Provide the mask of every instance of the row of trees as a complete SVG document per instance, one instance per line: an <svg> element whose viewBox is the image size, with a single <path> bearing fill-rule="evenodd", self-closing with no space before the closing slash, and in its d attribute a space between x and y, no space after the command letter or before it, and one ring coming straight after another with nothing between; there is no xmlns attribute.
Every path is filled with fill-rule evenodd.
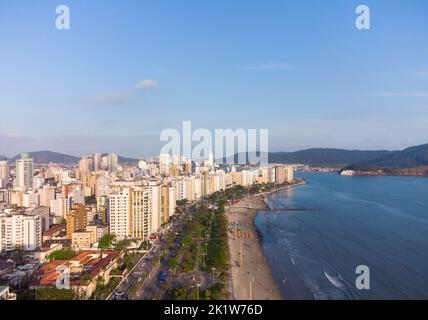
<svg viewBox="0 0 428 320"><path fill-rule="evenodd" d="M218 300L228 298L227 281L229 260L229 256L227 230L228 223L225 215L225 204L228 198L224 193L217 193L210 196L209 201L218 209L210 209L202 205L192 220L188 223L186 232L182 240L182 246L179 251L181 260L171 259L170 265L177 265L181 272L186 273L192 271L197 266L208 274L215 270L216 283L207 289L200 292L199 299L209 300L213 299ZM181 300L194 300L198 297L196 287L189 285L182 285L172 291L172 299ZM241 188L237 187L234 193L239 193L243 191ZM231 197L235 196L230 192Z"/></svg>

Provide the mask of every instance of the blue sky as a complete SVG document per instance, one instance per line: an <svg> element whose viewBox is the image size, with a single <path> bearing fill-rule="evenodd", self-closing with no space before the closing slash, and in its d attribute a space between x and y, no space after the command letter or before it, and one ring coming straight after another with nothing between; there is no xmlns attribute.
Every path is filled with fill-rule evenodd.
<svg viewBox="0 0 428 320"><path fill-rule="evenodd" d="M0 1L0 154L10 156L22 151L51 150L78 155L95 152L116 152L128 156L141 156L158 154L160 145L159 134L165 128L181 128L183 120L192 120L193 128L268 128L271 151L290 151L312 147L332 147L354 149L397 149L428 142L428 2L424 0L396 1L392 0L362 1L331 0L327 1L288 1L166 0L16 1ZM55 7L60 4L69 5L71 12L71 30L59 31L55 28ZM371 9L371 30L360 31L355 28L355 7L363 3Z"/></svg>

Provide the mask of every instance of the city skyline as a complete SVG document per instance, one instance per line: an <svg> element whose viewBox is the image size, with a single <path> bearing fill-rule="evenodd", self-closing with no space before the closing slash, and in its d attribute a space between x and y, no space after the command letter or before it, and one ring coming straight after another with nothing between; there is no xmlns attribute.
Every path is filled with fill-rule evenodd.
<svg viewBox="0 0 428 320"><path fill-rule="evenodd" d="M0 77L0 111L0 153L9 156L25 151L48 150L74 155L89 154L104 150L130 157L159 154L160 147L159 134L165 128L179 128L182 121L191 119L197 127L213 130L217 128L268 128L270 151L292 151L315 147L373 150L378 149L394 150L427 142L428 73L427 6L426 1L413 1L404 6L397 1L365 1L371 11L371 30L358 30L354 27L356 2L333 1L328 4L305 2L235 4L224 1L212 3L188 2L184 4L129 1L126 7L115 3L70 1L71 30L60 31L55 28L55 1L46 1L37 5L26 1L18 3L2 3L0 13L0 35L5 49L0 52L0 66L6 76Z"/></svg>
<svg viewBox="0 0 428 320"><path fill-rule="evenodd" d="M288 308L271 301L418 300L428 299L428 0L337 0L217 1L101 0L0 1L0 301L100 301L99 311L107 311L117 299L162 317L274 317Z"/></svg>

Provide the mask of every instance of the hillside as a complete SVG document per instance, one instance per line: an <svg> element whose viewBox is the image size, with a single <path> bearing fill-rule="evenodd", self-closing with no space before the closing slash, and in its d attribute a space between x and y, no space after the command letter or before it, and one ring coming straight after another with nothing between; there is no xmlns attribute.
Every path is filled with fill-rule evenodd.
<svg viewBox="0 0 428 320"><path fill-rule="evenodd" d="M126 157L118 156L118 163L121 164L134 164L138 163L139 159L132 158Z"/></svg>
<svg viewBox="0 0 428 320"><path fill-rule="evenodd" d="M33 152L28 152L29 156L34 159L34 163L46 164L49 163L56 163L73 164L78 162L79 158L74 156L55 152L49 151L37 151ZM19 154L8 160L11 162L15 162L18 159L20 159L21 155Z"/></svg>
<svg viewBox="0 0 428 320"><path fill-rule="evenodd" d="M315 148L313 149L309 149L293 152L270 152L268 155L269 163L288 164L302 164L314 166L330 166L341 167L349 165L356 162L363 162L373 160L384 156L393 153L393 151L387 151L383 150L371 151L349 150L339 149ZM236 153L235 159L237 162L238 156Z"/></svg>
<svg viewBox="0 0 428 320"><path fill-rule="evenodd" d="M415 168L420 166L424 166L428 165L428 143L423 145L415 146L407 148L401 151L398 151L370 161L355 162L350 168L359 170L373 167L390 168Z"/></svg>
<svg viewBox="0 0 428 320"><path fill-rule="evenodd" d="M78 162L81 158L75 156L49 151L37 151L33 152L29 152L30 157L33 158L35 163L43 164L52 163L74 164ZM137 163L138 159L129 158L125 157L118 156L118 160L119 164L130 163ZM20 153L9 160L11 163L15 161L21 157ZM103 154L104 156L108 154ZM0 155L0 159L2 158ZM3 157L6 158L8 157Z"/></svg>
<svg viewBox="0 0 428 320"><path fill-rule="evenodd" d="M342 166L357 162L363 162L373 160L387 155L392 153L392 151L380 150L370 151L335 149L323 148L316 148L312 149L308 149L300 151L286 153L282 152L274 153L269 153L269 163L298 163L319 166Z"/></svg>

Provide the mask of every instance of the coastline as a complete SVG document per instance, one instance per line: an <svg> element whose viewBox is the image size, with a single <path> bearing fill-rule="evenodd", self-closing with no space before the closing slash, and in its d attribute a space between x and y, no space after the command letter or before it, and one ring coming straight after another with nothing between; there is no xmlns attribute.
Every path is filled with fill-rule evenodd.
<svg viewBox="0 0 428 320"><path fill-rule="evenodd" d="M236 300L282 300L284 299L274 279L271 267L263 251L261 234L255 224L255 218L258 211L270 209L265 198L267 195L300 185L305 184L303 180L290 185L284 186L271 191L250 196L243 199L227 208L228 232L228 238L230 258L229 259L231 279L231 287L230 289L232 298Z"/></svg>

